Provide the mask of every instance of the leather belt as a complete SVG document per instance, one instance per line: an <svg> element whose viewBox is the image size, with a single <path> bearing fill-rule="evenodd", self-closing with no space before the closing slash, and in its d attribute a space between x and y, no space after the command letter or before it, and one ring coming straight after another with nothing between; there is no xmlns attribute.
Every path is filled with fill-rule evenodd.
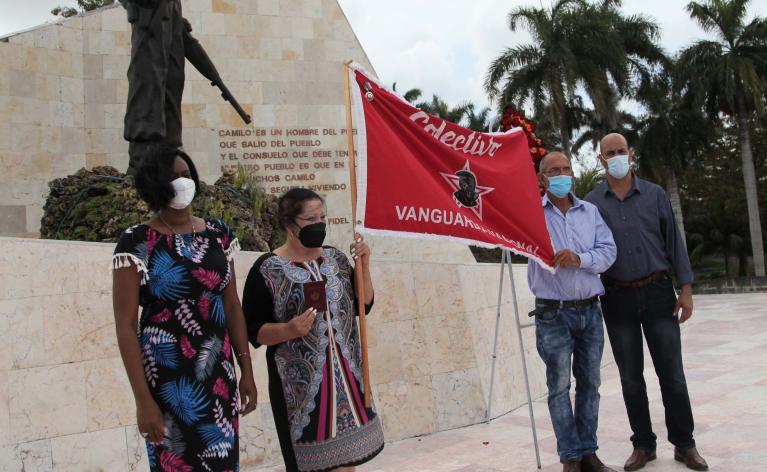
<svg viewBox="0 0 767 472"><path fill-rule="evenodd" d="M667 273L664 271L652 273L648 276L638 279L630 281L621 281L603 276L602 278L604 285L612 287L623 288L641 288L664 278L667 277Z"/></svg>
<svg viewBox="0 0 767 472"><path fill-rule="evenodd" d="M565 301L546 299L536 298L535 301L536 305L542 304L547 307L554 308L576 308L578 309L588 307L598 301L598 296L594 296L590 298L583 300L573 300Z"/></svg>

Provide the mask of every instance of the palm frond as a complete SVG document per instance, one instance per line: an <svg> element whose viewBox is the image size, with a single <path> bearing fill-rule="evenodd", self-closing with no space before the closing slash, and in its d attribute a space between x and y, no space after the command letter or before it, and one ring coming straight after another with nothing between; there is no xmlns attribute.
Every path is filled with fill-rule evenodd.
<svg viewBox="0 0 767 472"><path fill-rule="evenodd" d="M506 49L502 54L492 61L489 67L484 83L485 90L491 97L496 95L498 91L497 87L500 81L509 73L517 69L530 66L542 60L543 55L542 51L536 46L531 44L525 44Z"/></svg>

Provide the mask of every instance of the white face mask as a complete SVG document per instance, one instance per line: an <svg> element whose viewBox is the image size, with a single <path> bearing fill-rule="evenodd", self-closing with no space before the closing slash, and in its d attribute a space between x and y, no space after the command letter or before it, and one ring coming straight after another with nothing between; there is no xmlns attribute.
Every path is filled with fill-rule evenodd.
<svg viewBox="0 0 767 472"><path fill-rule="evenodd" d="M607 170L610 175L616 179L622 179L629 173L630 169L629 156L627 155L619 155L607 159L608 168Z"/></svg>
<svg viewBox="0 0 767 472"><path fill-rule="evenodd" d="M172 181L171 184L175 191L175 195L168 204L172 208L179 210L184 209L189 206L194 198L196 190L195 183L192 179L181 177Z"/></svg>

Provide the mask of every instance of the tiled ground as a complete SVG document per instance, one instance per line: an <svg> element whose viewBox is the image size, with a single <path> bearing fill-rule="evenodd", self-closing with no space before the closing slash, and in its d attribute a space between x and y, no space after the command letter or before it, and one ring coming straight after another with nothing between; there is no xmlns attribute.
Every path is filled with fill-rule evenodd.
<svg viewBox="0 0 767 472"><path fill-rule="evenodd" d="M695 297L696 315L682 327L684 359L696 423L696 440L700 451L714 471L731 472L762 471L767 464L767 449L764 438L767 431L767 293L740 295L712 295ZM479 472L488 471L532 471L537 468L526 406L492 422L387 444L380 456L370 463L357 469L362 472L443 471ZM600 447L599 456L619 471L632 449L628 440L630 434L615 364L603 369L599 429ZM666 432L663 422L663 408L656 377L648 360L646 374L655 432L659 437L658 458L643 470L655 472L688 470L673 460L673 447L665 440ZM544 472L562 470L555 452L556 446L545 402L544 398L534 403ZM262 469L277 472L282 468Z"/></svg>

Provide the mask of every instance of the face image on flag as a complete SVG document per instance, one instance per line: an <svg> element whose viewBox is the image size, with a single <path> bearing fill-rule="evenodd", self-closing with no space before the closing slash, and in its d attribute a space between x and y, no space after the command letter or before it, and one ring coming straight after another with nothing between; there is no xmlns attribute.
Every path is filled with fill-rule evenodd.
<svg viewBox="0 0 767 472"><path fill-rule="evenodd" d="M546 225L536 176L526 136L520 127L501 133L484 133L470 130L417 109L379 83L359 65L352 63L349 67L353 123L357 130L357 228L362 233L436 240L447 240L490 248L499 247L530 258L550 269L553 263L553 249Z"/></svg>

